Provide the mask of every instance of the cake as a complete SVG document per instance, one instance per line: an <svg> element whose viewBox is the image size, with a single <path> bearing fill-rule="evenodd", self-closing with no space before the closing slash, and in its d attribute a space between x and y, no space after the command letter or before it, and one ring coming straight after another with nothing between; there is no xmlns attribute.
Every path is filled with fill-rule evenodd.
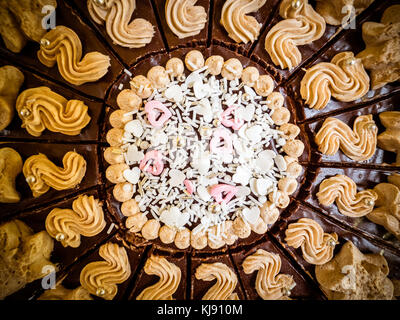
<svg viewBox="0 0 400 320"><path fill-rule="evenodd" d="M149 0L26 0L1 3L0 90L0 263L1 269L0 298L15 300L253 300L396 299L400 294L400 131L399 88L400 6L396 1L381 1Z"/></svg>

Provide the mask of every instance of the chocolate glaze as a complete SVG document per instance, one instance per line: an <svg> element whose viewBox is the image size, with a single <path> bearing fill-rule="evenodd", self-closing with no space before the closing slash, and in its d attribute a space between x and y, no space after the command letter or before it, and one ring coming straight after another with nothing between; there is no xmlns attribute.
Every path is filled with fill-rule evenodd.
<svg viewBox="0 0 400 320"><path fill-rule="evenodd" d="M87 8L87 1L75 0L67 0L72 2L78 9L90 26L96 30L106 41L108 46L115 52L125 65L131 65L146 56L166 50L163 41L160 30L159 30L153 8L150 0L142 0L136 1L136 9L132 15L132 19L141 18L148 20L155 28L155 33L151 42L145 46L140 48L127 48L114 44L112 40L106 32L105 23L102 25L97 24L91 17Z"/></svg>
<svg viewBox="0 0 400 320"><path fill-rule="evenodd" d="M352 179L357 185L357 191L372 189L379 183L387 183L388 176L394 173L393 171L373 170L350 168L316 168L315 178L311 186L310 192L306 202L322 212L338 221L363 232L379 241L383 242L387 245L393 247L398 250L400 250L400 241L393 236L390 236L385 228L372 222L365 217L359 218L354 218L348 217L340 213L336 205L324 206L320 204L316 195L319 191L319 187L323 180L330 178L339 174L344 175Z"/></svg>
<svg viewBox="0 0 400 320"><path fill-rule="evenodd" d="M191 282L190 299L197 300L201 300L204 295L216 282L216 280L210 281L205 281L196 279L195 274L196 270L200 265L204 263L209 264L218 262L225 264L230 268L237 274L238 278L238 282L236 288L232 293L237 293L240 300L247 299L243 291L240 280L239 275L235 272L235 268L231 259L228 254L216 254L214 255L210 255L200 256L202 255L193 256L191 260L191 276L192 274Z"/></svg>
<svg viewBox="0 0 400 320"><path fill-rule="evenodd" d="M334 254L336 255L340 250L341 246L348 241L352 241L359 250L364 253L381 253L383 249L383 254L387 261L390 269L389 278L393 278L398 279L400 275L400 256L393 251L384 246L383 246L372 240L369 240L353 230L347 228L304 205L297 203L293 203L289 215L281 216L281 223L273 227L272 234L279 242L293 257L306 272L316 281L314 272L315 266L310 264L303 259L301 248L297 249L286 245L285 238L285 232L289 224L296 222L301 218L309 218L314 220L321 225L325 233L337 233L340 243L335 248Z"/></svg>
<svg viewBox="0 0 400 320"><path fill-rule="evenodd" d="M114 79L122 72L123 68L121 64L110 51L109 52L102 42L90 28L81 19L75 10L74 10L64 1L58 1L58 6L56 10L56 21L57 25L63 25L70 28L76 32L82 42L83 50L83 54L94 51L97 51L110 57L111 66L108 73L98 81L77 86L69 83L63 79L58 70L57 63L53 68L48 68L39 62L37 57L37 53L40 48L39 43L29 42L23 50L18 54L13 53L5 48L3 42L0 47L0 55L9 60L14 61L16 65L22 65L32 69L55 81L73 88L87 95L101 99L103 99L107 90Z"/></svg>
<svg viewBox="0 0 400 320"><path fill-rule="evenodd" d="M229 37L228 33L220 22L222 10L225 0L214 0L214 13L212 29L212 43L219 45L223 45L234 51L237 51L243 54L248 55L253 47L257 44L257 39L255 43L248 42L247 44L241 43L239 44ZM277 9L279 4L279 0L274 0L272 1L268 1L256 12L249 14L249 15L254 17L261 25L260 34L258 40L259 41L263 40L262 32L265 26L270 23L271 20L274 13Z"/></svg>
<svg viewBox="0 0 400 320"><path fill-rule="evenodd" d="M23 173L19 174L16 180L16 188L21 196L21 202L12 204L1 204L1 220L24 210L43 206L54 201L84 190L97 185L99 181L98 161L97 154L97 149L95 145L79 145L28 142L0 142L0 148L9 147L17 151L25 162L28 157L41 153L45 154L48 158L58 166L62 166L62 159L65 154L70 151L75 151L84 157L87 163L87 167L86 174L81 183L74 188L69 190L59 191L51 188L48 192L37 198L34 198L28 184L26 182Z"/></svg>
<svg viewBox="0 0 400 320"><path fill-rule="evenodd" d="M279 14L279 5L270 23L260 37L260 41L257 44L252 54L252 58L259 60L262 65L273 70L276 81L280 83L284 82L311 60L317 53L326 49L329 45L329 43L335 39L340 38L341 32L344 29L337 27L339 26L326 25L326 30L323 36L319 39L307 45L298 46L302 56L302 62L296 67L291 70L287 69L280 69L280 66L275 66L265 48L265 38L274 25L283 20L283 19ZM371 7L360 14L356 21L358 25L364 21L365 17L374 7L372 4ZM315 8L315 1L310 1L309 3ZM357 29L360 30L359 26Z"/></svg>
<svg viewBox="0 0 400 320"><path fill-rule="evenodd" d="M363 165L371 167L381 166L385 164L391 164L395 162L396 154L381 149L377 147L374 155L368 160L361 162L355 161L349 158L340 150L333 156L328 156L323 154L318 151L318 147L315 142L315 137L322 126L326 118L320 119L305 125L305 129L309 136L310 143L313 150L311 159L312 163L333 163L350 164L355 167ZM355 119L359 116L372 114L375 122L378 127L378 135L386 130L381 124L379 118L379 114L385 111L392 111L397 109L397 105L400 100L400 96L394 96L394 97L387 99L375 104L348 111L335 115L333 117L345 122L352 130Z"/></svg>
<svg viewBox="0 0 400 320"><path fill-rule="evenodd" d="M265 251L277 254L280 256L282 264L280 274L287 274L293 276L296 285L292 290L290 297L293 299L321 299L323 295L308 279L307 281L305 276L298 271L298 266L292 263L286 256L272 241L267 235L263 240L258 243L255 243L244 250L240 250L237 252L232 252L231 255L239 273L246 295L249 300L257 300L261 299L256 291L255 286L258 270L250 274L246 274L243 269L242 264L247 257L253 254L259 249L265 250Z"/></svg>
<svg viewBox="0 0 400 320"><path fill-rule="evenodd" d="M176 291L173 295L173 299L180 300L186 299L187 273L187 258L185 254L179 253L172 255L152 248L149 252L146 257L146 259L143 263L153 255L164 257L167 261L176 265L181 271L181 281ZM136 300L137 296L146 288L153 285L158 282L160 278L154 275L149 275L145 273L143 267L139 272L138 277L136 281L133 289L129 296L128 300Z"/></svg>
<svg viewBox="0 0 400 320"><path fill-rule="evenodd" d="M179 39L171 30L168 25L166 21L165 14L165 8L166 0L154 0L155 9L157 13L160 18L161 26L168 45L169 49L174 49L180 47L204 45L207 43L208 37L209 22L210 12L210 1L206 0L201 0L197 1L196 6L202 6L205 10L207 14L208 20L204 28L198 35L184 38L185 39Z"/></svg>
<svg viewBox="0 0 400 320"><path fill-rule="evenodd" d="M103 104L99 102L82 96L72 91L53 82L43 78L27 70L21 69L25 78L24 83L20 90L20 94L23 90L44 86L48 87L57 94L61 95L68 100L74 99L83 101L89 108L88 113L91 118L90 123L83 129L79 135L75 136L69 136L59 133L52 132L46 129L39 138L31 135L23 128L21 128L22 122L18 114L15 113L14 118L10 125L5 129L0 131L0 137L29 140L31 139L49 141L68 141L72 142L91 141L98 141L99 124L101 120L100 115L103 108ZM5 60L0 58L0 64L1 66L10 64Z"/></svg>
<svg viewBox="0 0 400 320"><path fill-rule="evenodd" d="M65 278L61 277L62 276L57 277L57 280L62 280L61 284L66 288L70 289L74 289L80 286L80 274L83 268L88 264L95 261L105 261L99 254L98 248L107 242L111 242L116 243L120 246L125 247L130 263L131 267L131 274L129 278L124 282L122 284L118 284L118 292L114 299L115 300L119 300L123 299L123 296L130 284L135 275L138 266L143 254L143 249L138 249L130 248L126 247L120 239L120 236L117 234L111 238L96 245L91 252L78 262L74 264L72 268L68 272ZM96 296L92 296L96 301L102 298Z"/></svg>

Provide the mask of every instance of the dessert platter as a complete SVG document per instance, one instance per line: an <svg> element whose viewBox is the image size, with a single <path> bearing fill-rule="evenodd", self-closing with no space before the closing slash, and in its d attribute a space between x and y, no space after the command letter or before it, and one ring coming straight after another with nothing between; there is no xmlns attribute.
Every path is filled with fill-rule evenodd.
<svg viewBox="0 0 400 320"><path fill-rule="evenodd" d="M0 0L0 271L0 299L21 300L349 300L366 299L395 300L400 294L400 1L283 0Z"/></svg>

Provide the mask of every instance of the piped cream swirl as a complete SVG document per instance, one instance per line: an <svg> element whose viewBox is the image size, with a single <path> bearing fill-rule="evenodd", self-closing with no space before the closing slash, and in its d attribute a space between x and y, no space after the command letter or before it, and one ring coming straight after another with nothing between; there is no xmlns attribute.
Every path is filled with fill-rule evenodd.
<svg viewBox="0 0 400 320"><path fill-rule="evenodd" d="M165 6L165 11L166 21L169 27L173 33L181 39L199 34L204 28L207 22L207 14L203 6L195 6L197 0L167 0Z"/></svg>
<svg viewBox="0 0 400 320"><path fill-rule="evenodd" d="M136 8L136 0L106 0L104 6L99 5L93 0L88 0L88 10L92 18L97 23L102 25L105 21L107 33L115 44L129 48L140 48L150 43L155 33L153 25L148 21L142 18L137 18L132 20L132 16Z"/></svg>
<svg viewBox="0 0 400 320"><path fill-rule="evenodd" d="M319 203L323 205L328 206L336 202L339 212L344 215L351 217L361 217L371 213L374 208L375 201L377 200L377 193L369 189L358 192L356 183L348 177L344 175L336 175L336 176L326 179L320 185L317 195Z"/></svg>
<svg viewBox="0 0 400 320"><path fill-rule="evenodd" d="M70 246L76 248L80 246L81 240L81 235L88 237L94 236L100 233L105 228L106 224L104 219L104 215L101 204L97 198L96 200L93 196L81 195L73 202L72 209L64 209L56 208L51 211L47 217L45 223L46 230L52 237L56 239L61 236L60 241L64 247Z"/></svg>
<svg viewBox="0 0 400 320"><path fill-rule="evenodd" d="M72 30L64 26L58 26L46 34L43 38L43 43L38 53L38 57L41 63L50 68L57 64L60 73L66 81L74 85L81 85L88 82L94 82L100 79L107 73L110 66L110 60L109 56L104 55L99 52L91 52L87 54L82 58L82 44L77 34Z"/></svg>
<svg viewBox="0 0 400 320"><path fill-rule="evenodd" d="M355 161L364 161L370 159L375 154L377 143L377 128L371 115L363 115L356 118L353 126L353 130L346 124L340 120L332 117L327 118L318 132L315 138L315 141L318 146L318 150L325 155L331 156L337 153L340 148L345 155Z"/></svg>
<svg viewBox="0 0 400 320"><path fill-rule="evenodd" d="M101 246L99 250L99 255L106 261L97 261L87 264L82 270L80 274L80 282L83 288L84 288L90 293L101 297L107 300L112 300L118 292L118 288L117 284L121 284L129 278L131 274L131 269L127 253L124 247L120 247L114 243L109 242Z"/></svg>
<svg viewBox="0 0 400 320"><path fill-rule="evenodd" d="M67 152L63 158L63 169L57 166L47 158L45 154L40 154L29 157L25 162L23 168L23 173L32 191L34 197L39 197L48 191L50 187L59 191L63 190L72 189L80 183L85 175L86 171L86 161L82 156L75 152Z"/></svg>
<svg viewBox="0 0 400 320"><path fill-rule="evenodd" d="M181 281L181 272L180 268L166 259L160 256L152 255L146 262L144 269L145 273L149 275L155 275L159 277L159 281L155 284L151 286L146 288L137 296L136 300L174 300L173 295L176 291Z"/></svg>
<svg viewBox="0 0 400 320"><path fill-rule="evenodd" d="M195 276L197 280L211 281L216 279L217 282L210 288L202 298L202 300L239 300L237 293L234 293L237 285L238 280L236 275L233 270L226 265L222 263L213 263L209 264L203 263L196 269Z"/></svg>
<svg viewBox="0 0 400 320"><path fill-rule="evenodd" d="M221 23L228 33L229 37L238 43L244 43L253 42L258 39L261 27L261 24L253 17L247 14L255 12L263 6L266 2L266 0L227 0L224 4L222 11L220 23Z"/></svg>
<svg viewBox="0 0 400 320"><path fill-rule="evenodd" d="M301 82L301 86L300 93L306 104L311 108L318 110L325 108L332 96L340 101L347 102L356 100L364 96L369 90L370 79L364 68L361 59L355 59L353 52L341 52L334 57L330 63L324 62L318 64L307 70Z"/></svg>
<svg viewBox="0 0 400 320"><path fill-rule="evenodd" d="M296 249L301 247L304 259L311 264L317 265L321 265L326 263L332 259L335 246L338 240L338 237L336 233L329 234L324 232L321 226L314 220L307 218L301 218L296 222L290 224L285 232L286 237L285 240L288 246L294 247Z"/></svg>
<svg viewBox="0 0 400 320"><path fill-rule="evenodd" d="M277 23L267 34L265 42L265 48L275 65L279 65L283 69L287 68L290 70L301 64L302 56L297 46L309 44L321 38L325 32L326 26L325 20L308 4L308 0L300 0L300 5L297 7L293 6L294 1L290 0L283 0L280 7L280 16L285 19Z"/></svg>
<svg viewBox="0 0 400 320"><path fill-rule="evenodd" d="M47 87L38 87L23 91L18 97L16 104L16 108L22 121L22 128L25 128L31 136L39 137L46 128L53 132L58 132L63 134L72 136L80 134L82 129L86 127L91 119L88 113L88 108L83 101L77 100L67 100L62 96L57 94Z"/></svg>
<svg viewBox="0 0 400 320"><path fill-rule="evenodd" d="M245 273L248 274L258 271L255 286L257 292L260 297L265 300L272 300L287 299L290 291L296 284L294 281L292 276L284 274L279 274L281 269L281 259L279 255L260 249L258 249L255 253L247 257L244 261L242 266Z"/></svg>

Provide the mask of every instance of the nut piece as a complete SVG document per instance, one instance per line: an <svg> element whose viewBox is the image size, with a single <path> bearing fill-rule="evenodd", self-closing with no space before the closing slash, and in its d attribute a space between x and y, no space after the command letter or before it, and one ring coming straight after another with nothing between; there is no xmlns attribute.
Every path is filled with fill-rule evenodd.
<svg viewBox="0 0 400 320"><path fill-rule="evenodd" d="M279 190L288 195L292 195L296 190L298 186L298 182L295 179L286 177L285 178L281 178L278 183L278 186Z"/></svg>
<svg viewBox="0 0 400 320"><path fill-rule="evenodd" d="M216 55L212 55L214 56L210 56L206 61L205 64L208 68L207 71L212 75L216 76L220 74L224 65L224 59L222 56Z"/></svg>
<svg viewBox="0 0 400 320"><path fill-rule="evenodd" d="M268 226L260 216L254 225L250 225L252 231L258 234L265 234L267 232L268 228Z"/></svg>
<svg viewBox="0 0 400 320"><path fill-rule="evenodd" d="M132 198L134 191L133 185L131 183L127 182L122 182L124 183L119 183L114 186L113 193L114 198L119 202L123 202L127 201Z"/></svg>
<svg viewBox="0 0 400 320"><path fill-rule="evenodd" d="M18 152L11 148L2 148L0 151L0 203L15 203L20 201L20 196L15 187L15 182L17 175L21 173L23 165L22 159Z"/></svg>
<svg viewBox="0 0 400 320"><path fill-rule="evenodd" d="M126 163L122 163L120 164L110 165L106 170L106 177L110 182L115 184L125 182L126 180L123 175L123 172L128 169L129 169L129 167Z"/></svg>
<svg viewBox="0 0 400 320"><path fill-rule="evenodd" d="M255 90L257 94L263 97L266 97L272 93L274 89L274 82L272 78L268 75L261 75L257 81L254 87Z"/></svg>
<svg viewBox="0 0 400 320"><path fill-rule="evenodd" d="M147 240L153 240L157 238L159 233L160 225L159 221L158 221L154 219L149 219L143 226L141 232L143 237Z"/></svg>
<svg viewBox="0 0 400 320"><path fill-rule="evenodd" d="M24 81L24 76L22 72L18 69L12 66L4 66L0 68L0 130L5 129L11 122L14 115L15 102L19 91L21 86Z"/></svg>
<svg viewBox="0 0 400 320"><path fill-rule="evenodd" d="M203 55L200 51L196 50L192 50L186 55L185 60L186 67L192 72L197 70L203 67L205 62L204 59Z"/></svg>
<svg viewBox="0 0 400 320"><path fill-rule="evenodd" d="M270 225L276 222L280 214L279 210L272 202L266 201L260 209L260 216L267 225Z"/></svg>
<svg viewBox="0 0 400 320"><path fill-rule="evenodd" d="M296 161L297 162L293 162L289 164L288 164L286 172L287 172L288 176L289 176L296 179L297 178L300 176L303 170L302 166Z"/></svg>
<svg viewBox="0 0 400 320"><path fill-rule="evenodd" d="M134 215L127 218L125 225L129 230L130 232L135 233L140 232L145 224L148 222L148 219L144 214L138 213Z"/></svg>
<svg viewBox="0 0 400 320"><path fill-rule="evenodd" d="M244 239L250 236L251 232L251 229L249 225L245 223L243 219L241 217L237 217L233 222L232 229L233 227L234 234L240 238Z"/></svg>
<svg viewBox="0 0 400 320"><path fill-rule="evenodd" d="M142 100L133 90L127 89L125 89L121 91L117 97L117 104L119 108L125 111L135 111L139 109L142 105Z"/></svg>
<svg viewBox="0 0 400 320"><path fill-rule="evenodd" d="M170 76L177 77L181 76L184 72L184 65L183 61L179 58L172 58L166 63L166 67L167 74L168 72Z"/></svg>
<svg viewBox="0 0 400 320"><path fill-rule="evenodd" d="M271 115L271 119L273 120L276 125L280 126L289 122L291 117L290 113L288 109L284 107L278 107L280 108L275 108L273 114Z"/></svg>
<svg viewBox="0 0 400 320"><path fill-rule="evenodd" d="M241 60L239 60L235 58L231 58L224 63L221 73L222 77L226 78L228 80L232 80L241 78L243 71L243 67L240 61Z"/></svg>
<svg viewBox="0 0 400 320"><path fill-rule="evenodd" d="M124 163L125 161L123 154L123 150L119 148L115 147L109 147L105 150L104 154L104 158L109 165Z"/></svg>
<svg viewBox="0 0 400 320"><path fill-rule="evenodd" d="M189 247L190 246L191 232L188 228L183 228L183 229L178 231L176 234L174 242L176 247L179 249L185 249Z"/></svg>
<svg viewBox="0 0 400 320"><path fill-rule="evenodd" d="M283 107L284 103L284 96L279 92L272 92L272 93L268 95L266 100L267 104L270 109L274 109L276 108Z"/></svg>
<svg viewBox="0 0 400 320"><path fill-rule="evenodd" d="M205 233L203 232L198 232L196 233L192 232L191 235L191 246L195 249L199 250L204 249L207 245L207 241L208 239Z"/></svg>
<svg viewBox="0 0 400 320"><path fill-rule="evenodd" d="M258 69L254 67L248 67L243 70L243 71L241 79L244 84L250 87L253 87L259 78L260 76Z"/></svg>
<svg viewBox="0 0 400 320"><path fill-rule="evenodd" d="M164 67L160 66L154 66L148 71L147 76L151 83L153 88L160 89L164 88L170 83L170 79Z"/></svg>
<svg viewBox="0 0 400 320"><path fill-rule="evenodd" d="M302 141L298 140L289 140L283 147L283 151L288 155L291 157L296 158L298 158L303 154L304 150L304 144Z"/></svg>
<svg viewBox="0 0 400 320"><path fill-rule="evenodd" d="M140 213L140 211L138 203L134 199L130 199L130 200L123 202L121 206L121 211L123 215L128 217L131 216L135 215L138 213Z"/></svg>
<svg viewBox="0 0 400 320"><path fill-rule="evenodd" d="M113 128L118 128L123 129L126 123L131 122L129 121L133 120L133 116L131 115L126 115L126 111L122 110L116 110L111 113L109 120L110 123Z"/></svg>
<svg viewBox="0 0 400 320"><path fill-rule="evenodd" d="M296 125L289 123L285 123L278 129L283 132L286 139L287 140L294 140L300 133L300 128Z"/></svg>
<svg viewBox="0 0 400 320"><path fill-rule="evenodd" d="M152 85L151 81L144 76L143 75L139 75L135 77L130 81L131 90L141 99L146 99L150 97L153 91Z"/></svg>
<svg viewBox="0 0 400 320"><path fill-rule="evenodd" d="M170 227L166 225L164 225L160 228L159 233L159 237L161 241L165 244L169 244L173 243L177 232L176 229Z"/></svg>

